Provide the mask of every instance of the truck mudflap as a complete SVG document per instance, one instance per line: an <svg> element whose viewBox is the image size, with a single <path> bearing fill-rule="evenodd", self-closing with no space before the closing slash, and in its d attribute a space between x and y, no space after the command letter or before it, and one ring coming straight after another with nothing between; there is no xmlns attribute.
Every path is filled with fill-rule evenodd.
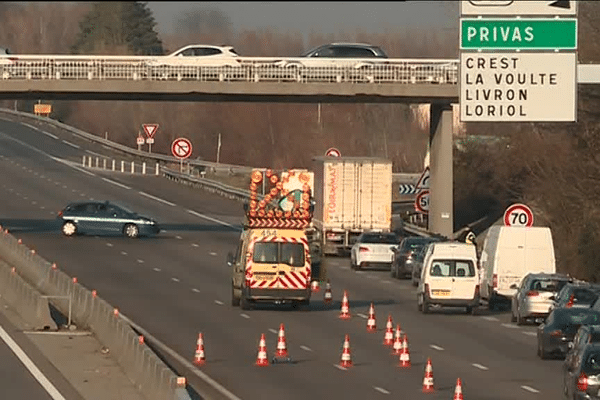
<svg viewBox="0 0 600 400"><path fill-rule="evenodd" d="M277 302L305 301L310 300L311 292L310 288L304 289L270 289L246 288L246 297L254 301Z"/></svg>

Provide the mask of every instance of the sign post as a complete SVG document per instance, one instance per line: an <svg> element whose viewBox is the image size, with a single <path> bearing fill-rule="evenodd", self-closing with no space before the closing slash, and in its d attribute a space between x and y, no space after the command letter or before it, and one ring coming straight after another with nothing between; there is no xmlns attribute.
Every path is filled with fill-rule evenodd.
<svg viewBox="0 0 600 400"><path fill-rule="evenodd" d="M548 1L520 0L461 0L460 36L460 122L575 122L577 118L577 17L577 2L568 0Z"/></svg>
<svg viewBox="0 0 600 400"><path fill-rule="evenodd" d="M151 153L151 149L152 145L154 142L154 137L158 129L159 125L157 124L144 124L142 125L147 137L146 142L149 146L149 153Z"/></svg>
<svg viewBox="0 0 600 400"><path fill-rule="evenodd" d="M141 147L144 143L144 139L140 132L137 138L138 151L141 151Z"/></svg>

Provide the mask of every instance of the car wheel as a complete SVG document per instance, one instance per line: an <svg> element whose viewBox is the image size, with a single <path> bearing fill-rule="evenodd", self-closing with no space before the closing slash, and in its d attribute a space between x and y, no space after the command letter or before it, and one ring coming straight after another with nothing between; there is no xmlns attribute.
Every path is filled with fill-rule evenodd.
<svg viewBox="0 0 600 400"><path fill-rule="evenodd" d="M63 225L61 229L62 233L66 236L74 236L77 232L77 227L75 223L70 221L66 221Z"/></svg>
<svg viewBox="0 0 600 400"><path fill-rule="evenodd" d="M471 306L467 306L466 309L466 314L475 315L475 308Z"/></svg>
<svg viewBox="0 0 600 400"><path fill-rule="evenodd" d="M240 294L236 293L236 289L235 289L232 284L232 294L231 305L235 307L240 306Z"/></svg>
<svg viewBox="0 0 600 400"><path fill-rule="evenodd" d="M517 321L517 319L511 307L511 322L513 322L513 323Z"/></svg>
<svg viewBox="0 0 600 400"><path fill-rule="evenodd" d="M250 310L251 308L251 304L249 299L242 293L240 297L240 308L243 310Z"/></svg>
<svg viewBox="0 0 600 400"><path fill-rule="evenodd" d="M123 234L129 238L135 238L139 237L139 228L134 224L126 224L123 229Z"/></svg>
<svg viewBox="0 0 600 400"><path fill-rule="evenodd" d="M516 320L516 324L520 326L525 324L525 320L520 314L518 310L517 309Z"/></svg>
<svg viewBox="0 0 600 400"><path fill-rule="evenodd" d="M396 269L394 265L392 265L390 270L390 274L392 278L398 278L398 274Z"/></svg>
<svg viewBox="0 0 600 400"><path fill-rule="evenodd" d="M417 304L418 308L417 306L419 312L422 312L423 311L423 307L422 298L419 296L417 299Z"/></svg>
<svg viewBox="0 0 600 400"><path fill-rule="evenodd" d="M542 360L548 359L548 355L545 351L543 345L544 344L540 341L538 345L538 355Z"/></svg>
<svg viewBox="0 0 600 400"><path fill-rule="evenodd" d="M422 307L422 313L424 314L428 314L430 311L430 304L424 299L423 298Z"/></svg>

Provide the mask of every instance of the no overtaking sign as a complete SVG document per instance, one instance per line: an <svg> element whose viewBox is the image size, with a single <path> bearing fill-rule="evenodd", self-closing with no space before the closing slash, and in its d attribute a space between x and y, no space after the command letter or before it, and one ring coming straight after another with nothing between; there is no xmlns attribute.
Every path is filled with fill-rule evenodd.
<svg viewBox="0 0 600 400"><path fill-rule="evenodd" d="M175 157L181 159L185 159L189 157L192 153L192 144L188 139L184 138L179 138L174 140L171 147L172 153Z"/></svg>

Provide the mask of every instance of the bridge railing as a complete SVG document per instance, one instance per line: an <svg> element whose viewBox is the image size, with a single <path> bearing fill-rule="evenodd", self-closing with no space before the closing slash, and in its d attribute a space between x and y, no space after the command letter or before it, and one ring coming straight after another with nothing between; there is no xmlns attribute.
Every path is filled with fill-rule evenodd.
<svg viewBox="0 0 600 400"><path fill-rule="evenodd" d="M234 59L235 64L221 65L212 65L176 60L170 62L156 57L146 56L82 56L60 55L20 55L0 57L0 78L6 80L119 80L184 81L256 82L339 83L386 83L409 84L456 84L458 80L458 61L451 59L330 59L325 61L306 58L242 57Z"/></svg>

